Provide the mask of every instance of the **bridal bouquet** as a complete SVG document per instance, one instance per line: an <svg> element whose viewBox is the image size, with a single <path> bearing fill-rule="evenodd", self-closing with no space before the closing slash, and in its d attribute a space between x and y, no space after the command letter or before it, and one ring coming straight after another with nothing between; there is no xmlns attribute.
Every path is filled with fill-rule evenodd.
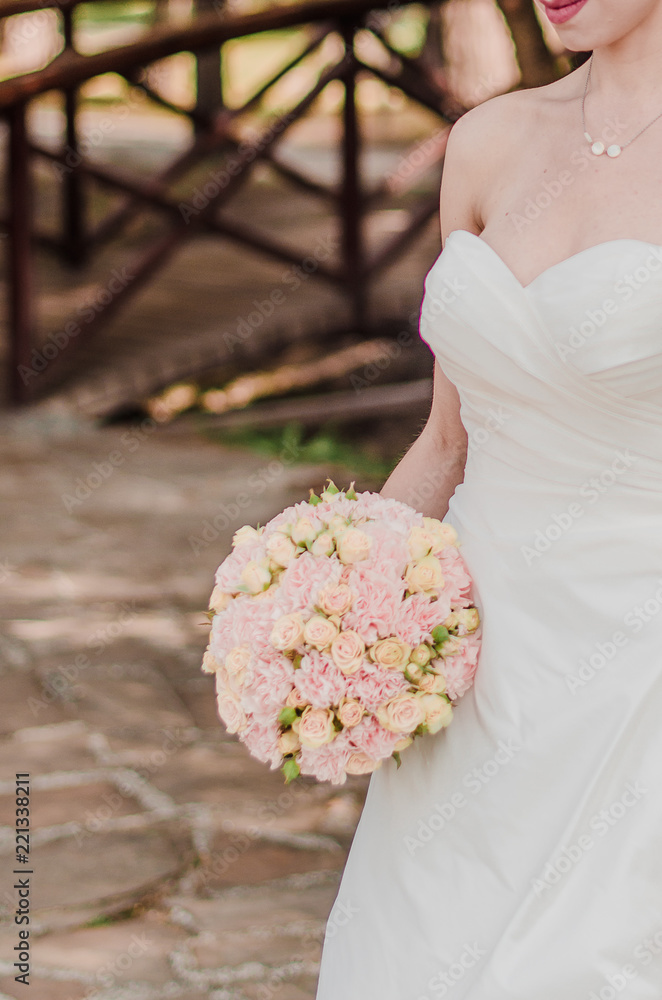
<svg viewBox="0 0 662 1000"><path fill-rule="evenodd" d="M217 570L210 604L211 636L201 669L215 674L218 712L229 733L236 733L255 757L283 770L287 782L302 774L339 784L350 774L370 773L392 755L400 765L399 753L418 735L437 732L451 722L454 702L471 687L479 652L479 615L471 600L471 581L457 548L457 535L451 526L418 513L408 505L370 492L339 491L331 481L323 492L284 510L260 529L245 525L234 534L233 550Z"/></svg>

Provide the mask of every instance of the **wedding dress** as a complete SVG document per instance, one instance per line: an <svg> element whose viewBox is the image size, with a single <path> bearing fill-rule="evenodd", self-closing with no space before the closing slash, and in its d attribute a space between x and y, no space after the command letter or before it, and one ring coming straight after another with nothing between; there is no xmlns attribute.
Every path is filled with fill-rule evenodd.
<svg viewBox="0 0 662 1000"><path fill-rule="evenodd" d="M627 238L602 243L552 266L524 287L484 239L456 229L426 277L420 332L459 391L470 446L464 482L455 490L446 519L457 529L483 619L483 643L474 688L461 699L449 729L418 740L403 753L400 770L389 760L375 772L326 933L317 1000L616 1000L662 1000L662 247Z"/></svg>

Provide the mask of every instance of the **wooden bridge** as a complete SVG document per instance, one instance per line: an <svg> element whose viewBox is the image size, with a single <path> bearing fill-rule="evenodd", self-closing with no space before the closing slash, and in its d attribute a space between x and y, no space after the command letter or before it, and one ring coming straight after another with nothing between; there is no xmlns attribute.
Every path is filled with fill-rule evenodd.
<svg viewBox="0 0 662 1000"><path fill-rule="evenodd" d="M44 397L99 364L96 334L104 327L113 332L124 360L112 385L102 372L77 400L88 412L109 412L174 381L275 349L285 335L337 344L346 338L396 337L420 299L420 280L436 253L437 180L425 190L415 169L395 177L365 166L367 142L360 120L356 89L361 78L372 77L399 91L436 121L431 148L414 152L440 171L448 127L464 110L425 60L411 58L391 43L386 29L394 4L368 0L313 0L239 16L225 11L221 0L199 0L194 17L186 26L158 23L136 41L90 55L77 52L74 13L81 0L56 0L64 38L63 50L47 67L0 83L0 114L7 124L6 213L0 224L7 237L7 390L9 402L17 405ZM189 123L191 140L155 170L99 161L80 132L80 88L106 73L119 74L135 94ZM229 332L213 322L211 300L206 337L187 337L191 298L183 307L179 337L167 339L159 331L162 315L147 336L141 304L151 288L176 311L168 290L177 284L173 258L183 253L196 274L221 291L238 321ZM305 27L299 51L275 71L239 106L227 107L220 85L223 46L237 38ZM328 182L282 153L284 140L331 84L341 84L344 96L334 136L338 175ZM545 46L530 2L503 0L500 5L517 42L523 83L540 83L558 73L558 64ZM183 51L197 58L197 102L188 108L170 101L152 84L149 69L155 62ZM276 86L323 49L329 56L306 94L268 118L262 108ZM33 104L48 93L62 94L62 134L55 144L34 138L29 123ZM76 306L71 315L55 315L37 280L44 260L59 277L59 301ZM3 0L0 17L54 7L38 0ZM265 282L250 271L233 272L233 261L248 253L271 268ZM254 182L266 165L278 186L267 197ZM398 223L371 240L371 231L381 212ZM104 193L104 215L91 211L90 186ZM289 286L305 284L304 294L288 301L283 274L290 274ZM225 256L219 275L209 237L217 238ZM142 342L144 357L138 378L130 359ZM403 395L408 401L428 395L428 384ZM421 254L416 264L400 267L415 248ZM260 127L245 141L245 126L257 120Z"/></svg>

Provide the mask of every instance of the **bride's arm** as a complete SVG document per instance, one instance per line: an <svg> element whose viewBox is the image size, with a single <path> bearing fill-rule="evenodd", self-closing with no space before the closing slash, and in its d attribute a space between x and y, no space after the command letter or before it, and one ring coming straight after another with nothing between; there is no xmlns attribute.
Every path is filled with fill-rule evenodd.
<svg viewBox="0 0 662 1000"><path fill-rule="evenodd" d="M443 373L439 363L435 360L433 401L430 414L422 431L386 481L381 491L382 496L404 501L428 516L443 518L448 508L449 501L456 487L463 480L467 446L467 436L459 417L459 400L456 389Z"/></svg>
<svg viewBox="0 0 662 1000"><path fill-rule="evenodd" d="M444 374L439 362L434 362L433 399L430 414L422 431L386 481L380 495L408 503L426 515L441 518L446 514L450 499L457 485L463 480L467 451L467 435L460 418L460 402L456 388ZM475 192L480 185L475 164L482 162L474 156L475 130L473 124L460 119L452 129L445 158L440 202L443 239L454 229L466 229L477 234L482 230ZM472 111L466 117L475 117Z"/></svg>

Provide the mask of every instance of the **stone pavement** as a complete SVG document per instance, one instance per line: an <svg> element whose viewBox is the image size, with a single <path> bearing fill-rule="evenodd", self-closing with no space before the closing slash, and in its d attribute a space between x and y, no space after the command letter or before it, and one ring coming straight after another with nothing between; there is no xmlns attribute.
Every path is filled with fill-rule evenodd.
<svg viewBox="0 0 662 1000"><path fill-rule="evenodd" d="M216 717L211 679L199 671L207 634L204 615L214 569L227 551L232 532L243 522L261 523L331 475L340 483L350 480L349 470L298 465L223 447L189 431L143 423L96 429L53 404L0 419L1 495L0 590L4 621L0 641L0 998L34 997L40 1000L309 1000L313 998L323 930L368 782L360 777L339 788L302 781L285 788L281 775L252 760L235 738L226 735ZM31 772L31 989L15 981L16 909L14 820L16 772ZM356 488L377 488L364 480Z"/></svg>

